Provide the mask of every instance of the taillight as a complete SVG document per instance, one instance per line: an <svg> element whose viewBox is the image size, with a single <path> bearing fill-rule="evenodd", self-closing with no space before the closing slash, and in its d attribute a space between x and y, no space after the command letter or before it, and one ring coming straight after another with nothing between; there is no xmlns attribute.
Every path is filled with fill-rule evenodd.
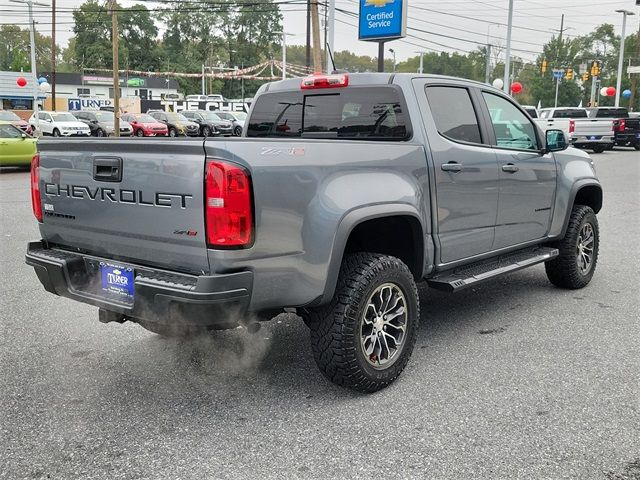
<svg viewBox="0 0 640 480"><path fill-rule="evenodd" d="M327 75L319 73L303 78L300 89L317 89L336 88L347 87L349 83L349 78L347 74L341 74Z"/></svg>
<svg viewBox="0 0 640 480"><path fill-rule="evenodd" d="M31 167L31 191L32 207L34 215L40 223L43 218L42 211L41 199L40 190L40 174L39 170L40 164L40 158L38 153L32 158Z"/></svg>
<svg viewBox="0 0 640 480"><path fill-rule="evenodd" d="M626 125L625 119L620 119L618 123L618 132L622 133L625 131Z"/></svg>
<svg viewBox="0 0 640 480"><path fill-rule="evenodd" d="M575 121L573 120L569 120L569 133L574 133L575 131Z"/></svg>
<svg viewBox="0 0 640 480"><path fill-rule="evenodd" d="M241 167L220 160L211 160L206 164L205 183L205 213L207 244L212 247L239 247L248 246L252 243L253 223L251 192L251 182L248 173Z"/></svg>

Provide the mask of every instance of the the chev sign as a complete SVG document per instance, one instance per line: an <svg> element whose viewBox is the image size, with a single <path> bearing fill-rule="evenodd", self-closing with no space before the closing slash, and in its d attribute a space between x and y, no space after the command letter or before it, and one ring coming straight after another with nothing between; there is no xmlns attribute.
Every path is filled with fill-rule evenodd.
<svg viewBox="0 0 640 480"><path fill-rule="evenodd" d="M367 41L384 41L406 37L407 9L407 0L359 0L359 39Z"/></svg>
<svg viewBox="0 0 640 480"><path fill-rule="evenodd" d="M114 106L113 105L112 101L109 99L102 99L80 98L68 98L68 111L93 110L98 110L102 107Z"/></svg>

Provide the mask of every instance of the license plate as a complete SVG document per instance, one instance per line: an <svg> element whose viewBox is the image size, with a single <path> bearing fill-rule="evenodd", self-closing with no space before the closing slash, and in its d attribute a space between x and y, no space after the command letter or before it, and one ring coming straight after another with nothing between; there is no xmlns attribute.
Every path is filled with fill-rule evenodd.
<svg viewBox="0 0 640 480"><path fill-rule="evenodd" d="M134 288L134 272L133 268L104 262L100 262L100 269L102 290L110 296L117 296L123 301L129 303L133 302Z"/></svg>
<svg viewBox="0 0 640 480"><path fill-rule="evenodd" d="M603 137L599 136L589 136L588 139L591 140L599 140Z"/></svg>
<svg viewBox="0 0 640 480"><path fill-rule="evenodd" d="M637 133L636 135L637 136L635 137L640 139L640 133Z"/></svg>

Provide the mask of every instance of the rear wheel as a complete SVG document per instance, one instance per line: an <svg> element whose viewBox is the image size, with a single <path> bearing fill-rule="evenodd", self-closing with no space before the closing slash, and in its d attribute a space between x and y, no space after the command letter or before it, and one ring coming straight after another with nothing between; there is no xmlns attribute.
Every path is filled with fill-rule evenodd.
<svg viewBox="0 0 640 480"><path fill-rule="evenodd" d="M605 148L604 146L595 146L593 147L592 148L593 152L598 154L604 152Z"/></svg>
<svg viewBox="0 0 640 480"><path fill-rule="evenodd" d="M206 126L202 128L202 136L204 137L208 137L211 135L211 131L210 127Z"/></svg>
<svg viewBox="0 0 640 480"><path fill-rule="evenodd" d="M98 129L96 132L96 136L99 137L103 137L104 135L104 131L102 129Z"/></svg>
<svg viewBox="0 0 640 480"><path fill-rule="evenodd" d="M320 370L329 380L341 386L364 392L374 392L391 384L405 368L415 344L419 319L419 305L417 289L412 274L404 263L395 257L372 253L347 254L343 261L334 298L329 304L306 312L305 320L311 329L311 343L315 360Z"/></svg>
<svg viewBox="0 0 640 480"><path fill-rule="evenodd" d="M175 128L170 128L168 133L170 137L175 137L177 136L177 132Z"/></svg>
<svg viewBox="0 0 640 480"><path fill-rule="evenodd" d="M234 130L234 135L237 136L241 136L242 134L242 130L243 130L241 126L236 126Z"/></svg>
<svg viewBox="0 0 640 480"><path fill-rule="evenodd" d="M572 211L566 233L563 239L551 245L559 249L559 256L545 264L545 268L548 279L555 285L561 288L576 289L585 287L591 280L594 274L598 259L599 241L599 230L597 218L594 212L589 206L575 205Z"/></svg>
<svg viewBox="0 0 640 480"><path fill-rule="evenodd" d="M635 150L640 150L640 143L637 143L633 146Z"/></svg>

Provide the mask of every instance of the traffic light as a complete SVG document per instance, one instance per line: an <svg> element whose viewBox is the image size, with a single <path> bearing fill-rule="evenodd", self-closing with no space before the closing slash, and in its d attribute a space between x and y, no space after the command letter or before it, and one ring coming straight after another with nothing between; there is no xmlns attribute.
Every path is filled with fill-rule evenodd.
<svg viewBox="0 0 640 480"><path fill-rule="evenodd" d="M591 71L591 75L594 76L598 76L600 73L601 69L598 61L594 61L592 62Z"/></svg>
<svg viewBox="0 0 640 480"><path fill-rule="evenodd" d="M541 66L541 73L544 74L546 73L547 69L547 60L545 59L543 59Z"/></svg>
<svg viewBox="0 0 640 480"><path fill-rule="evenodd" d="M573 69L569 68L567 70L566 68L566 73L565 78L568 80L573 80L574 78L574 73Z"/></svg>
<svg viewBox="0 0 640 480"><path fill-rule="evenodd" d="M582 81L585 82L589 80L589 73L587 73L585 72L582 76Z"/></svg>

